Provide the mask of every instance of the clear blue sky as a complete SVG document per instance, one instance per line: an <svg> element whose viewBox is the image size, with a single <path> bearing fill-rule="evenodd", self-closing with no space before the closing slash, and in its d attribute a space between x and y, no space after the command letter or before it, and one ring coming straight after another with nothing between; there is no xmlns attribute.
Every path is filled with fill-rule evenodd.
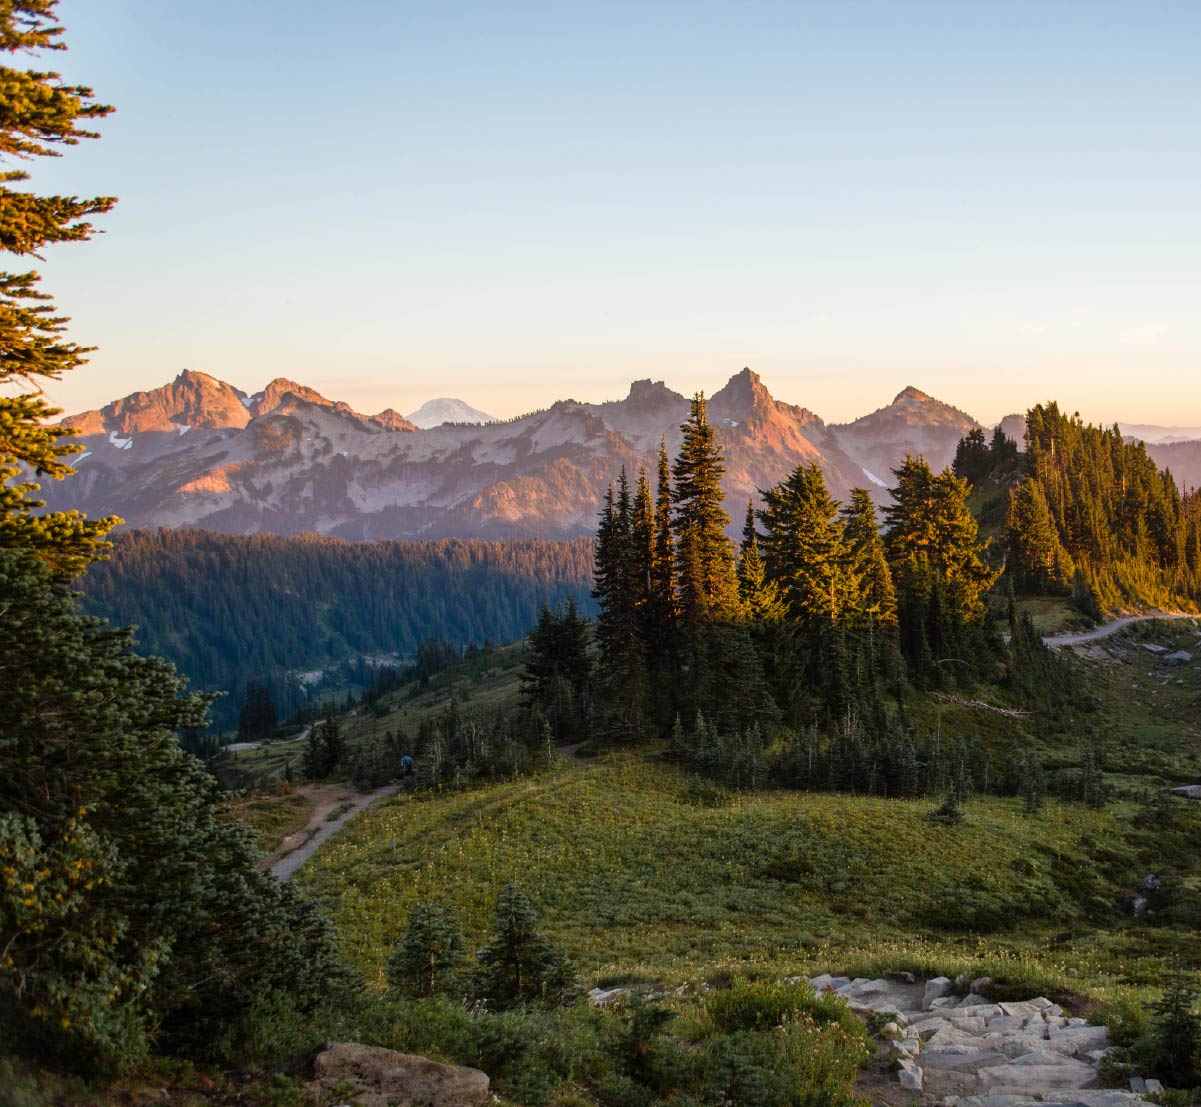
<svg viewBox="0 0 1201 1107"><path fill-rule="evenodd" d="M1095 419L1201 422L1201 2L688 3L310 3L303 0L63 0L70 53L53 61L118 108L99 141L32 167L38 187L122 197L95 243L53 248L43 269L79 340L101 346L92 363L50 391L70 411L164 382L184 367L209 371L251 391L275 375L292 376L365 409L411 409L430 396L455 395L504 416L562 397L613 398L635 377L663 378L680 390L713 389L744 364L756 368L775 394L837 420L872 409L912 383L987 420L1051 396Z"/></svg>

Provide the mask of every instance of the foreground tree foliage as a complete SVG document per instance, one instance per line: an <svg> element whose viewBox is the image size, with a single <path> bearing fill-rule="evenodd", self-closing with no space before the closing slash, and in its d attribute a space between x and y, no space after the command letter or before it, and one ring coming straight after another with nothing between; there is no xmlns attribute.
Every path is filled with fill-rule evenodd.
<svg viewBox="0 0 1201 1107"><path fill-rule="evenodd" d="M27 552L0 551L0 867L0 947L5 953L0 985L0 1033L29 1055L90 1068L115 1068L145 1052L155 1035L161 1046L202 1052L216 1029L237 1024L253 998L270 990L302 1007L315 1001L339 977L328 926L272 876L255 871L256 852L247 830L218 818L216 786L198 761L180 749L175 731L202 722L206 699L183 693L183 682L166 662L133 654L131 633L79 614L75 599L56 585L49 567Z"/></svg>

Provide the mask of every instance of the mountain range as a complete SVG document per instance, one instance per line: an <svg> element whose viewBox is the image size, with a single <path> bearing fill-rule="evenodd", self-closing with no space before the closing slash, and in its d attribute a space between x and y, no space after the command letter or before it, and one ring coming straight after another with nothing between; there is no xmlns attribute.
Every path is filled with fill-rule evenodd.
<svg viewBox="0 0 1201 1107"><path fill-rule="evenodd" d="M134 527L193 526L237 534L318 532L347 538L572 537L593 532L603 491L624 466L632 478L640 466L652 473L661 438L674 454L690 401L661 382L635 381L624 399L595 404L565 400L512 420L475 423L464 417L490 418L460 401L435 401L407 418L390 409L367 416L289 379L275 379L253 396L202 372L184 371L171 383L65 419L85 449L73 460L79 473L65 482L46 481L42 492L51 509L77 508L91 515L118 514ZM852 487L866 487L882 502L894 467L909 453L921 453L938 469L950 463L959 438L979 424L968 415L909 386L888 405L845 425L828 425L810 410L774 399L755 372L745 368L709 399L709 416L725 453L727 505L736 530L745 504L800 463L814 461L822 467L834 496L845 500ZM421 430L417 417L438 424Z"/></svg>

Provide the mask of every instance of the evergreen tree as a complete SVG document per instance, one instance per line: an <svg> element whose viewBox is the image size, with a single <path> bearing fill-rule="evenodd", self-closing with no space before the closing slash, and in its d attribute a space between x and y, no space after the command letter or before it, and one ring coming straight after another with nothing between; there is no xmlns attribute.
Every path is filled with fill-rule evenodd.
<svg viewBox="0 0 1201 1107"><path fill-rule="evenodd" d="M335 707L332 703L327 706L322 724L311 727L310 735L302 761L302 770L305 776L311 779L323 779L334 772L342 760L344 753L344 742L339 718Z"/></svg>
<svg viewBox="0 0 1201 1107"><path fill-rule="evenodd" d="M895 626L897 619L896 596L874 507L868 493L862 489L852 489L850 502L841 514L844 536L851 563L851 578L857 586L853 607L853 619L887 627Z"/></svg>
<svg viewBox="0 0 1201 1107"><path fill-rule="evenodd" d="M89 349L64 338L67 319L57 314L35 271L0 272L0 385L9 386L0 391L0 549L30 549L50 564L60 578L73 578L108 548L102 538L120 519L88 520L77 512L37 513L45 503L33 497L39 486L24 475L61 479L74 472L64 459L83 447L61 441L72 429L50 425L51 418L61 412L44 401L39 386L85 363ZM87 127L113 110L97 102L90 87L64 84L57 72L5 67L0 67L0 156L25 159L60 155L62 148L99 136ZM89 240L94 230L90 217L109 211L116 201L111 197L41 196L20 186L30 178L27 172L11 169L0 176L0 250L17 257L35 256L47 244ZM55 14L56 0L24 0L0 7L0 50L9 55L32 51L66 49ZM29 390L12 396L13 388Z"/></svg>
<svg viewBox="0 0 1201 1107"><path fill-rule="evenodd" d="M277 713L269 691L264 685L252 681L247 687L245 700L239 717L238 734L239 740L252 742L265 740L273 734L278 724Z"/></svg>
<svg viewBox="0 0 1201 1107"><path fill-rule="evenodd" d="M1036 753L1030 752L1022 759L1019 786L1025 812L1029 814L1036 814L1041 808L1045 798L1045 789L1042 766Z"/></svg>
<svg viewBox="0 0 1201 1107"><path fill-rule="evenodd" d="M522 691L528 703L539 708L549 724L554 738L561 741L582 735L586 729L593 668L588 653L587 629L573 600L569 599L562 611L553 611L543 602L538 623L529 636L529 648L521 678Z"/></svg>
<svg viewBox="0 0 1201 1107"><path fill-rule="evenodd" d="M776 582L767 579L766 567L760 552L753 503L748 502L737 568L740 595L747 619L757 625L777 623L784 616L784 609Z"/></svg>
<svg viewBox="0 0 1201 1107"><path fill-rule="evenodd" d="M1151 1005L1154 1015L1147 1054L1155 1071L1176 1088L1192 1088L1201 1084L1201 1019L1196 1010L1199 993L1194 976L1177 968L1169 978L1161 998Z"/></svg>
<svg viewBox="0 0 1201 1107"><path fill-rule="evenodd" d="M571 983L571 969L566 959L537 928L537 917L527 896L509 882L499 896L489 945L478 953L475 987L477 996L500 1009L540 999L556 1000Z"/></svg>
<svg viewBox="0 0 1201 1107"><path fill-rule="evenodd" d="M1020 587L1027 591L1067 590L1074 576L1075 567L1070 556L1062 545L1040 484L1029 477L1011 490L1005 528L1007 567Z"/></svg>
<svg viewBox="0 0 1201 1107"><path fill-rule="evenodd" d="M678 666L676 631L677 612L675 570L675 552L672 531L672 498L669 461L665 441L661 439L657 462L652 545L647 602L643 629L646 651L650 703L659 729L665 729L675 713Z"/></svg>
<svg viewBox="0 0 1201 1107"><path fill-rule="evenodd" d="M1019 455L1017 443L1006 435L999 423L991 438L989 448L990 472L1002 476L1008 473L1016 467Z"/></svg>
<svg viewBox="0 0 1201 1107"><path fill-rule="evenodd" d="M959 441L952 466L955 475L974 485L982 479L991 471L993 458L989 448L985 441L984 428L975 427Z"/></svg>
<svg viewBox="0 0 1201 1107"><path fill-rule="evenodd" d="M387 973L389 985L400 992L419 997L427 997L454 990L463 961L463 945L459 920L453 909L422 902L415 906L400 942L388 960Z"/></svg>
<svg viewBox="0 0 1201 1107"><path fill-rule="evenodd" d="M764 507L761 516L767 532L762 541L769 578L777 585L789 618L810 629L823 623L833 625L846 616L859 583L853 578L851 558L838 517L838 503L829 497L821 467L814 463L798 466L784 481L763 493Z"/></svg>
<svg viewBox="0 0 1201 1107"><path fill-rule="evenodd" d="M912 679L923 684L967 679L984 672L992 652L1000 647L986 619L984 596L1000 574L985 562L986 542L979 540L978 526L967 505L968 485L949 470L934 475L923 459L910 457L895 472L899 482L893 492L893 503L883 509L887 523L885 546L898 599L902 648ZM947 658L966 664L941 668L936 662Z"/></svg>
<svg viewBox="0 0 1201 1107"><path fill-rule="evenodd" d="M741 614L733 547L725 531L731 520L724 508L721 480L726 470L714 429L708 422L705 397L699 392L692 400L688 420L681 426L683 441L672 470L673 531L675 539L679 608L682 621L694 628L707 623L735 621Z"/></svg>
<svg viewBox="0 0 1201 1107"><path fill-rule="evenodd" d="M654 552L651 574L650 601L654 612L653 619L656 626L669 629L674 622L676 611L675 554L672 527L672 497L669 460L665 440L661 439L658 455L654 526Z"/></svg>
<svg viewBox="0 0 1201 1107"><path fill-rule="evenodd" d="M734 550L725 530L731 521L725 511L721 479L726 469L713 427L708 422L703 392L692 399L688 420L681 426L683 441L672 468L673 531L676 554L677 600L677 692L673 709L691 713L703 708L730 726L740 726L747 717L766 705L761 665L741 623L744 612L739 592Z"/></svg>
<svg viewBox="0 0 1201 1107"><path fill-rule="evenodd" d="M625 470L620 473L616 494L611 486L607 493L597 536L593 595L600 605L595 627L598 652L597 677L597 698L603 736L616 741L634 741L644 735L648 711L647 680L647 653L643 633L643 611L638 602L646 594L641 591L634 541L634 518Z"/></svg>

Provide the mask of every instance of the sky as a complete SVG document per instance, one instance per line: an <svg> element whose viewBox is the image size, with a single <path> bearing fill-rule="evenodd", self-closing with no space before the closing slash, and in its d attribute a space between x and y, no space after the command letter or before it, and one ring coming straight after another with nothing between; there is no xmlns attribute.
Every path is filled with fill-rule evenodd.
<svg viewBox="0 0 1201 1107"><path fill-rule="evenodd" d="M453 395L503 417L566 399L620 398L634 378L662 379L681 392L712 391L747 364L776 396L838 422L877 408L912 384L987 421L1051 398L1093 420L1201 425L1201 3L1182 2L714 2L556 3L365 0L345 6L299 0L61 0L69 50L52 63L118 109L101 127L103 139L28 165L37 190L121 197L92 243L51 246L39 267L78 341L99 347L90 364L46 390L67 411L81 411L195 368L254 392L274 376L289 376L367 412Z"/></svg>

